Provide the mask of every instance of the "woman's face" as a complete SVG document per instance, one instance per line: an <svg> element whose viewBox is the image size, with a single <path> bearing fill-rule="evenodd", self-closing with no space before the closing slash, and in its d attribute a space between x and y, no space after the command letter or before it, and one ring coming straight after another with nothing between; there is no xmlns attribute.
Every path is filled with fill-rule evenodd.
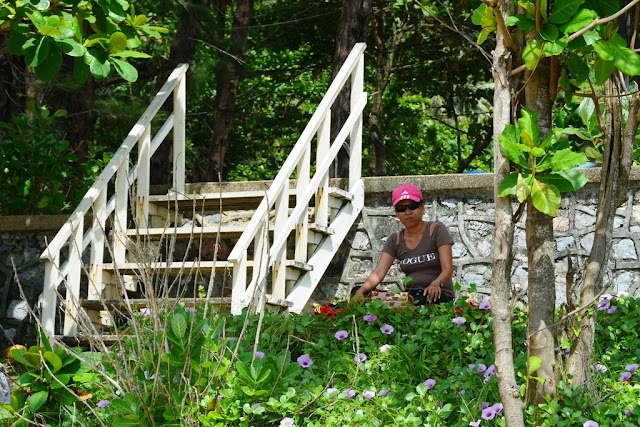
<svg viewBox="0 0 640 427"><path fill-rule="evenodd" d="M395 214L405 227L410 227L418 224L421 222L424 211L424 204L410 200L402 200L396 204L395 209Z"/></svg>

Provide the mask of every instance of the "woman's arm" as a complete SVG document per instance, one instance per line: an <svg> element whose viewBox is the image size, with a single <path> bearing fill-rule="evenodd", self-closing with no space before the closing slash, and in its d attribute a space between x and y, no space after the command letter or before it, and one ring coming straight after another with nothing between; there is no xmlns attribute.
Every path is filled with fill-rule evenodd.
<svg viewBox="0 0 640 427"><path fill-rule="evenodd" d="M382 251L382 253L375 269L368 277L354 295L354 298L359 299L363 298L365 294L372 290L383 280L394 261L394 257L388 253Z"/></svg>
<svg viewBox="0 0 640 427"><path fill-rule="evenodd" d="M438 247L439 259L440 257L441 272L435 280L425 289L424 294L429 302L437 301L442 296L442 285L451 279L453 273L452 244L444 244Z"/></svg>

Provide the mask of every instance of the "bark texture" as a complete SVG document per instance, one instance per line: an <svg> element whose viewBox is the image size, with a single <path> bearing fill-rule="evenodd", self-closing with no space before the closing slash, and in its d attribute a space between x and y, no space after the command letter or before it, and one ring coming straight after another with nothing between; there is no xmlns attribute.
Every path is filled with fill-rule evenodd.
<svg viewBox="0 0 640 427"><path fill-rule="evenodd" d="M495 85L494 94L494 159L495 169L494 180L495 226L491 289L491 300L493 323L496 374L501 400L503 405L507 426L524 426L522 402L515 376L512 342L511 315L511 272L513 256L512 252L514 228L512 205L509 197L497 197L499 183L510 173L509 162L504 156L497 141L506 124L510 123L512 114L511 91L508 76L511 66L511 55L507 48L501 35L498 34L493 55L493 72ZM509 9L509 1L505 1L497 12L507 16Z"/></svg>
<svg viewBox="0 0 640 427"><path fill-rule="evenodd" d="M633 145L640 120L639 113L640 99L636 93L630 100L628 120L623 133L623 124L622 99L619 94L626 92L617 72L605 85L607 97L605 101L606 114L605 145L596 218L594 243L587 262L580 297L580 306L591 303L606 284L602 283L611 248L613 221L617 207L627 200L628 188L628 179L632 162ZM566 369L572 383L584 387L589 379L589 369L592 364L595 332L595 312L591 315L585 312L579 324L580 332L578 338L569 330L569 336L573 338L573 344Z"/></svg>

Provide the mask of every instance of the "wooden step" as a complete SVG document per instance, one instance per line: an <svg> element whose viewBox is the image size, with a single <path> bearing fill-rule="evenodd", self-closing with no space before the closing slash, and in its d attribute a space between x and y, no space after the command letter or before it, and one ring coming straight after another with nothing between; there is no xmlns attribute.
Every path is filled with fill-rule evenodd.
<svg viewBox="0 0 640 427"><path fill-rule="evenodd" d="M244 226L234 225L208 225L210 226L198 227L187 226L139 229L127 229L127 236L131 238L140 237L146 237L154 239L175 237L182 240L192 238L197 239L201 237L204 239L216 239L219 232L220 238L230 238L239 237L244 230ZM309 230L320 234L329 235L335 234L332 228L323 226L316 224L309 224ZM270 229L271 234L274 229Z"/></svg>
<svg viewBox="0 0 640 427"><path fill-rule="evenodd" d="M136 310L149 307L149 299L107 300L80 300L80 304L84 309L91 310L103 310L106 308L110 310L126 310L130 307ZM180 302L184 303L188 307L199 306L205 304L209 304L218 306L229 307L231 303L231 297L213 297L211 298L175 298L157 299L156 304L167 307L172 307L176 305Z"/></svg>
<svg viewBox="0 0 640 427"><path fill-rule="evenodd" d="M175 261L171 263L163 262L152 262L144 264L129 262L116 265L112 263L107 263L103 264L103 269L109 271L113 271L117 269L122 275L133 275L138 274L143 270L148 269L155 273L160 274L167 272L171 275L176 275L181 272L186 273L197 271L203 274L210 274L213 272L222 273L232 270L234 264L229 261L186 261L185 262ZM305 271L312 271L313 267L308 264L292 260L286 260L286 266L293 269ZM247 268L252 269L255 261L247 260Z"/></svg>

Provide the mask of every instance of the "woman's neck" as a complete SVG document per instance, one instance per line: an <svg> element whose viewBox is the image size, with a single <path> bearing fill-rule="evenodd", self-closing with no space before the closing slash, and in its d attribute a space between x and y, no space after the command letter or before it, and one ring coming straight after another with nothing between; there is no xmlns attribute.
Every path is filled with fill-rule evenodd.
<svg viewBox="0 0 640 427"><path fill-rule="evenodd" d="M419 221L421 222L415 224L414 226L406 227L405 230L405 235L414 236L418 235L421 236L424 232L426 228L426 224L428 224L423 220Z"/></svg>

